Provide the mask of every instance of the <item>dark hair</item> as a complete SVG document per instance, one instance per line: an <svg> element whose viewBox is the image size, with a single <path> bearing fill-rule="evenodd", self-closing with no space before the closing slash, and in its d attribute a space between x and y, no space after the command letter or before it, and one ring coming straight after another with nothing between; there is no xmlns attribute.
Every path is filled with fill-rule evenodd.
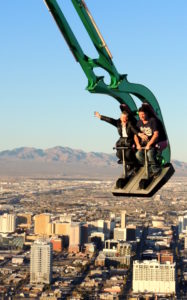
<svg viewBox="0 0 187 300"><path fill-rule="evenodd" d="M127 112L129 115L131 112L131 111L129 107L124 103L120 104L120 109L123 114L123 111Z"/></svg>
<svg viewBox="0 0 187 300"><path fill-rule="evenodd" d="M148 109L144 106L141 106L138 111L139 112L143 112L147 114L149 113Z"/></svg>

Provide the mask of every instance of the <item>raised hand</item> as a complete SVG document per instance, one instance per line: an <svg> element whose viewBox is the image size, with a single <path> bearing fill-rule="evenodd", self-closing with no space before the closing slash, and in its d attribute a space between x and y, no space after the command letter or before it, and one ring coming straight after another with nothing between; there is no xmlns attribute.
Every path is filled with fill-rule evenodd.
<svg viewBox="0 0 187 300"><path fill-rule="evenodd" d="M100 116L99 112L94 112L94 116L100 119L101 119L101 114Z"/></svg>

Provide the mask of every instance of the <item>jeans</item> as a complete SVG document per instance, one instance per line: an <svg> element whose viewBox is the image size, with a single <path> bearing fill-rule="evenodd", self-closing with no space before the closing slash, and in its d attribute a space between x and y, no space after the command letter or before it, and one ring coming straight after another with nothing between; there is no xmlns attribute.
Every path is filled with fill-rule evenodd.
<svg viewBox="0 0 187 300"><path fill-rule="evenodd" d="M123 160L123 156L122 151L124 151L125 160L127 164L129 164L134 165L136 162L135 154L132 148L132 143L131 143L125 138L120 138L116 143L116 147L129 147L128 149L120 150L122 149L117 149L116 156L121 160Z"/></svg>
<svg viewBox="0 0 187 300"><path fill-rule="evenodd" d="M134 154L132 150L133 149L125 149L124 152L125 159L126 163L133 164L134 164L135 158ZM116 155L120 160L123 160L123 157L122 150L117 150Z"/></svg>
<svg viewBox="0 0 187 300"><path fill-rule="evenodd" d="M152 149L146 150L147 152L147 158L150 169L150 171L154 173L160 170L160 167L158 165L157 158L156 160L157 150L154 148L150 148ZM136 157L139 163L143 165L145 164L145 150L138 150L136 153Z"/></svg>

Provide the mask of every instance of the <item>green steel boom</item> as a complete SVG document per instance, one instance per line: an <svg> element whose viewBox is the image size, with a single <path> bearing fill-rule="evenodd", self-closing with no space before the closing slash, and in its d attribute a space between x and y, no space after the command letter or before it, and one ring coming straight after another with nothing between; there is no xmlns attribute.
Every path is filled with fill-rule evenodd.
<svg viewBox="0 0 187 300"><path fill-rule="evenodd" d="M84 53L79 43L69 25L56 0L43 0L51 13L57 24L77 62L79 62L88 79L88 83L87 90L93 93L97 93L106 94L113 97L121 104L126 104L133 113L137 113L137 108L132 96L135 96L144 103L148 103L152 108L165 129L163 119L159 105L153 93L146 87L140 84L130 83L127 79L127 75L123 75L118 72L112 60L112 56L97 26L86 5L84 0L71 0L75 9L76 10L98 53L98 58L90 58ZM98 67L103 69L110 74L110 84L106 84L104 81L104 76L98 76L94 73L94 69ZM168 146L162 153L165 164L170 162L170 151L169 140L168 142Z"/></svg>

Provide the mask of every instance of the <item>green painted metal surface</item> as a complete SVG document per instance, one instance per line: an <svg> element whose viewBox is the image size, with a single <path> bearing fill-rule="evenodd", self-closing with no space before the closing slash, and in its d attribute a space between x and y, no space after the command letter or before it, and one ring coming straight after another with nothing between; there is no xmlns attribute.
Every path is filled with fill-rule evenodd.
<svg viewBox="0 0 187 300"><path fill-rule="evenodd" d="M144 103L148 103L154 111L158 119L162 122L164 129L165 129L164 123L160 108L157 100L151 91L145 86L140 84L130 83L127 79L127 75L120 74L113 63L111 54L92 16L88 9L84 0L71 0L73 5L90 37L98 53L98 58L91 58L84 53L77 39L71 29L63 13L56 0L44 0L48 8L55 20L69 47L77 62L79 62L88 80L87 90L93 93L99 93L108 95L115 98L119 103L127 105L134 115L137 111L137 107L133 99L134 96ZM104 81L104 76L98 76L94 73L94 69L98 67L105 70L110 76L110 84L106 84ZM170 151L169 140L168 142L168 146L162 153L164 164L169 163L170 161Z"/></svg>

